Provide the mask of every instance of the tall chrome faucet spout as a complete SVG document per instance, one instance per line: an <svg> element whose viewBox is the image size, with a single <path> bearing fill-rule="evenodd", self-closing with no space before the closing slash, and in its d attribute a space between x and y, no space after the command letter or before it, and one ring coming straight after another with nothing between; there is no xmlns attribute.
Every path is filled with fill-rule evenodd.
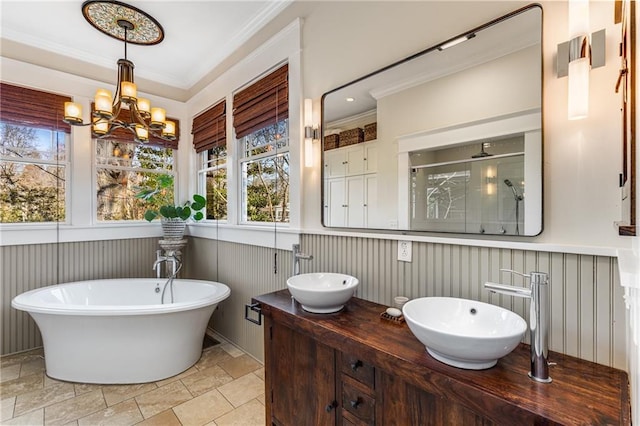
<svg viewBox="0 0 640 426"><path fill-rule="evenodd" d="M529 377L537 382L546 383L550 383L552 380L549 374L548 351L549 316L549 295L548 274L541 272L532 272L529 274L523 274L509 270L502 270L500 271L514 273L530 279L530 288L524 288L487 282L483 285L489 291L517 297L529 298L531 300L530 307L530 316L529 320L531 348L531 369L529 373Z"/></svg>
<svg viewBox="0 0 640 426"><path fill-rule="evenodd" d="M300 244L293 244L292 249L292 275L294 276L300 274L300 259L308 260L312 260L314 256L305 254L301 252Z"/></svg>

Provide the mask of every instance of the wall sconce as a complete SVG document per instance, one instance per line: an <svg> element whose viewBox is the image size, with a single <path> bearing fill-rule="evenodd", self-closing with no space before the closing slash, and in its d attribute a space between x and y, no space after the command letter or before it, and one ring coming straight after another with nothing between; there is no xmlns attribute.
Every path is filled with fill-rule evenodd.
<svg viewBox="0 0 640 426"><path fill-rule="evenodd" d="M589 73L591 68L597 68L605 65L605 29L589 34L589 0L569 0L569 32L570 40L558 45L557 56L557 78L568 76L568 118L572 120L584 118L588 115L589 101Z"/></svg>
<svg viewBox="0 0 640 426"><path fill-rule="evenodd" d="M319 132L318 125L313 123L313 114L312 99L305 99L304 104L304 128L305 132L304 147L304 155L305 167L312 167L314 162L313 149L313 142L319 140Z"/></svg>
<svg viewBox="0 0 640 426"><path fill-rule="evenodd" d="M486 169L485 179L486 187L486 191L487 195L494 195L496 192L496 186L497 176L496 169L492 166L488 166Z"/></svg>

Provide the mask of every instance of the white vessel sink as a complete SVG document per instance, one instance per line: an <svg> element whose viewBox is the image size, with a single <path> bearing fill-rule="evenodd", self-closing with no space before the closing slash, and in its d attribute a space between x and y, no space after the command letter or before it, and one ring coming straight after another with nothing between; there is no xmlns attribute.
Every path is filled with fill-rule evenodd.
<svg viewBox="0 0 640 426"><path fill-rule="evenodd" d="M411 331L426 348L429 354L441 362L459 368L476 370L489 368L495 365L498 359L506 355L516 348L527 328L527 323L522 317L506 309L489 304L472 300L444 297L424 297L409 301L403 307L403 314Z"/></svg>
<svg viewBox="0 0 640 426"><path fill-rule="evenodd" d="M294 299L298 301L304 310L314 313L329 313L336 312L342 309L344 305L353 295L359 284L359 280L353 276L335 273L309 273L293 276L287 279L287 286Z"/></svg>

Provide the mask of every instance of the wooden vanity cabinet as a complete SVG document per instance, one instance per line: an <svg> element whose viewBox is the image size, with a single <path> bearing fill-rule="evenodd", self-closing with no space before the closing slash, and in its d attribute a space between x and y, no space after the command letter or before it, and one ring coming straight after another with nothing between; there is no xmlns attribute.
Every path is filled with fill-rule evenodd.
<svg viewBox="0 0 640 426"><path fill-rule="evenodd" d="M264 316L266 409L267 424L282 426L349 425L417 426L428 425L506 425L603 424L620 425L631 424L628 380L625 372L552 352L552 361L558 364L551 369L553 384L535 383L527 377L529 358L528 346L522 345L491 369L478 371L462 370L445 365L430 357L405 324L395 324L379 318L384 306L353 297L342 311L334 314L319 315L304 312L286 289L254 298L253 303L259 303Z"/></svg>

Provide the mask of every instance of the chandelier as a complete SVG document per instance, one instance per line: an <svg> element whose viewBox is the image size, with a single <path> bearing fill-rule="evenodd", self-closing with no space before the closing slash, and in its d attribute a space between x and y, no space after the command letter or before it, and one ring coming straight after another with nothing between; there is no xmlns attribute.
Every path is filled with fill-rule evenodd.
<svg viewBox="0 0 640 426"><path fill-rule="evenodd" d="M166 119L166 113L163 108L151 107L149 99L137 97L137 88L134 82L134 65L127 57L127 44L151 45L160 43L164 37L164 32L160 24L152 17L141 10L129 5L114 0L87 0L82 5L83 16L90 24L103 33L124 42L124 59L118 59L118 75L115 96L107 89L97 89L94 99L90 123L84 123L82 117L82 106L74 102L65 102L64 122L77 126L91 126L94 137L105 138L111 135L114 130L120 128L131 131L138 142L148 142L150 134L161 139L171 141L176 139L174 122Z"/></svg>

